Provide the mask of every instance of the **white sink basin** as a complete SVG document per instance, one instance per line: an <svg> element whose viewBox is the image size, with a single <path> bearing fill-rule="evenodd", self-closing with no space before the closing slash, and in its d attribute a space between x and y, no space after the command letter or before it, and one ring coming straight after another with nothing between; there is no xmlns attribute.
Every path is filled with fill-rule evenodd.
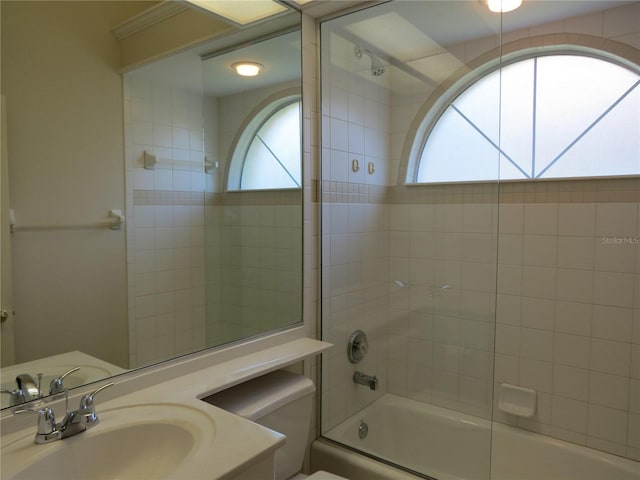
<svg viewBox="0 0 640 480"><path fill-rule="evenodd" d="M101 422L87 431L65 439L42 445L32 443L35 432L35 416L33 428L20 431L3 441L1 457L1 479L6 480L63 478L67 480L85 480L112 479L127 480L181 478L190 478L189 471L197 453L204 454L210 451L216 436L216 425L211 417L191 407L173 404L144 404L112 409L97 409Z"/></svg>

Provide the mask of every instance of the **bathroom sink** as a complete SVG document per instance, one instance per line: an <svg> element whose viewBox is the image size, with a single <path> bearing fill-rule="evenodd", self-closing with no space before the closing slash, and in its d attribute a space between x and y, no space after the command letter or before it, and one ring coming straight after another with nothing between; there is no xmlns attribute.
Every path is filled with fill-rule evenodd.
<svg viewBox="0 0 640 480"><path fill-rule="evenodd" d="M128 480L178 478L189 478L189 469L194 462L195 455L208 453L216 436L216 425L211 417L191 407L172 404L145 404L97 411L101 421L97 426L72 437L42 445L33 444L34 428L18 432L10 439L3 441L1 457L1 476L3 480L62 478L66 480L86 480L111 479Z"/></svg>

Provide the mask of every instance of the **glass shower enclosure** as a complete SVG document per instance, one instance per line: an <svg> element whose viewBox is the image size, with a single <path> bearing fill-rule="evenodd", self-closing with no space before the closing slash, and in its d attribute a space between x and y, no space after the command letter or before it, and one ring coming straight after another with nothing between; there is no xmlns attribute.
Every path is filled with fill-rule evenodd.
<svg viewBox="0 0 640 480"><path fill-rule="evenodd" d="M640 279L638 192L640 188L638 28L631 19L639 2L526 1L514 12L495 13L478 1L391 1L321 22L322 160L321 183L322 227L322 337L337 346L322 358L321 434L325 440L422 477L445 479L492 479L492 432L497 422L637 460L640 456L640 412L636 402L640 375ZM611 420L616 428L601 427Z"/></svg>

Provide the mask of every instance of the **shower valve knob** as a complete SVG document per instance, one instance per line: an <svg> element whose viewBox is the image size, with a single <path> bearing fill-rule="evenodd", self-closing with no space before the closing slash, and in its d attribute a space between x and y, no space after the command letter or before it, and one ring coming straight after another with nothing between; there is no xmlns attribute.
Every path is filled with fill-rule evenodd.
<svg viewBox="0 0 640 480"><path fill-rule="evenodd" d="M357 330L353 332L349 339L347 352L349 361L354 364L360 362L368 352L369 348L368 340L365 332L361 330Z"/></svg>

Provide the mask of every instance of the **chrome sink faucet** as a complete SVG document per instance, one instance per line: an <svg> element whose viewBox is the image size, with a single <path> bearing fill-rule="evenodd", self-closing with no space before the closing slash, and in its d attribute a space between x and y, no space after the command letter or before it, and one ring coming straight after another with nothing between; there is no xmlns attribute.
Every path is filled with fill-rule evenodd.
<svg viewBox="0 0 640 480"><path fill-rule="evenodd" d="M31 413L38 414L37 431L34 440L35 443L42 444L66 438L75 435L95 426L100 421L95 411L94 400L95 396L104 389L115 384L109 383L100 387L93 392L82 397L78 409L67 413L64 418L60 423L56 423L54 411L49 407L37 409L32 409L16 410L14 414ZM68 395L68 390L64 392Z"/></svg>
<svg viewBox="0 0 640 480"><path fill-rule="evenodd" d="M0 390L0 392L11 395L10 405L14 406L34 400L43 398L42 387L42 373L37 373L37 382L30 374L21 374L16 377L16 382L17 388L13 390ZM52 395L66 391L63 382L64 378L80 369L80 367L74 367L51 381L49 385L49 394Z"/></svg>
<svg viewBox="0 0 640 480"><path fill-rule="evenodd" d="M359 371L355 371L353 377L353 381L358 384L364 385L368 387L372 390L377 390L378 386L378 381L377 376L371 376L363 373Z"/></svg>
<svg viewBox="0 0 640 480"><path fill-rule="evenodd" d="M41 390L42 374L37 375L38 379L37 383L32 376L28 374L20 374L15 378L17 387L15 390L0 390L0 393L5 393L11 395L11 405L17 405L41 398L43 397Z"/></svg>

